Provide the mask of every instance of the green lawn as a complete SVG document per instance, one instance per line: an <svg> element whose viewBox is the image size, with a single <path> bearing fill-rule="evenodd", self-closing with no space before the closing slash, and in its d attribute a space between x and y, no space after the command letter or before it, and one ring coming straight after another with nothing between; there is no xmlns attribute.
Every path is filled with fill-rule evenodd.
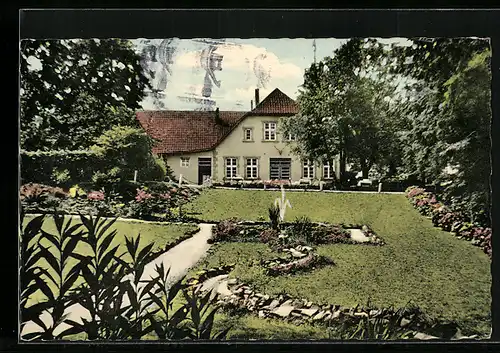
<svg viewBox="0 0 500 353"><path fill-rule="evenodd" d="M454 320L460 323L464 332L490 333L491 282L490 260L480 249L432 226L430 220L418 214L403 195L383 194L288 192L287 196L293 207L287 211L286 220L292 220L297 216L306 215L315 221L358 223L369 224L388 244L382 247L337 244L318 247L318 253L331 257L337 265L316 270L306 274L274 278L266 276L256 262L274 256L264 244L244 243L224 243L215 245L196 270L234 262L237 266L231 274L253 285L262 292L269 294L284 292L294 297L305 298L316 302L353 306L366 303L368 299L376 306L403 306L410 301L419 306L430 316L443 320ZM267 218L267 209L280 193L257 191L209 190L189 205L191 212L199 212L203 219L221 219L233 217L256 220L260 217Z"/></svg>
<svg viewBox="0 0 500 353"><path fill-rule="evenodd" d="M172 243L184 236L185 232L196 229L197 225L160 224L151 222L116 221L109 231L117 229L117 235L111 244L110 248L119 244L120 247L117 253L120 254L126 252L126 248L124 240L125 236L135 238L140 234L140 243L139 247L141 248L152 242L154 243L153 251L164 248L168 244ZM47 215L42 229L53 234L57 234L56 228L53 219ZM28 305L46 299L46 297L39 291L31 295ZM80 242L75 251L84 255L90 253L90 247L86 244ZM24 218L23 227L35 216L28 215ZM73 267L77 260L72 258L68 263L68 268ZM82 223L78 218L72 218L72 224ZM52 245L47 240L40 242L46 246ZM130 259L127 253L124 257L125 260ZM77 279L75 286L82 282ZM43 267L44 263L40 260L39 264Z"/></svg>

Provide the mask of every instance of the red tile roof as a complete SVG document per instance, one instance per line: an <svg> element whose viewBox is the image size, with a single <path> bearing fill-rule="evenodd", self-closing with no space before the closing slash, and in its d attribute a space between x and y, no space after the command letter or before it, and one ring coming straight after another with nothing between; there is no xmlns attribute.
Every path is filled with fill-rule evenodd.
<svg viewBox="0 0 500 353"><path fill-rule="evenodd" d="M299 110L298 105L295 101L278 89L276 88L263 100L251 111L251 115L263 114L276 115L292 115L297 114Z"/></svg>
<svg viewBox="0 0 500 353"><path fill-rule="evenodd" d="M219 116L225 125L218 124L215 119L216 111L143 111L137 112L136 116L141 125L150 136L159 142L153 148L153 153L163 154L192 153L212 150L246 117L252 115L292 115L298 112L297 103L279 90L275 89L259 104L251 112L237 111L219 111Z"/></svg>
<svg viewBox="0 0 500 353"><path fill-rule="evenodd" d="M226 126L216 123L214 111L207 112L201 111L142 111L137 113L137 118L142 126L148 134L159 142L153 148L153 153L165 153L169 154L187 152L199 152L213 149L232 129L241 119L245 113L233 111L220 111L219 114L221 120L228 124Z"/></svg>

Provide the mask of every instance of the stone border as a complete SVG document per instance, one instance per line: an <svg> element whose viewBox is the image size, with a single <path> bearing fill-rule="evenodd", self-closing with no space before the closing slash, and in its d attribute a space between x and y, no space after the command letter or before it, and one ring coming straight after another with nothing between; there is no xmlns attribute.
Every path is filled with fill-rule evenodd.
<svg viewBox="0 0 500 353"><path fill-rule="evenodd" d="M217 305L226 310L238 310L255 315L263 319L278 319L298 325L306 323L317 326L329 327L336 323L341 323L349 321L356 325L363 319L377 318L386 321L394 316L397 312L392 308L374 308L359 306L352 308L329 304L319 305L305 299L295 299L283 294L273 297L256 292L249 286L234 278L229 279L228 273L234 268L234 264L197 272L197 276L190 278L187 283L198 293L214 292L218 300ZM410 308L402 316L398 323L402 327L414 332L413 340L431 340L440 338L420 332L428 329L432 324L420 310ZM476 339L478 335L468 336L461 335L459 329L451 340Z"/></svg>
<svg viewBox="0 0 500 353"><path fill-rule="evenodd" d="M346 321L352 321L355 325L364 318L373 318L388 319L396 313L393 309L377 309L358 306L351 308L331 304L319 305L305 299L295 299L283 294L274 297L256 292L249 286L234 279L228 279L229 270L224 275L223 266L206 271L202 271L205 277L194 277L188 280L188 286L192 286L197 293L205 293L209 291L215 291L220 307L226 310L238 310L255 315L263 319L278 319L298 325L305 324L328 327L335 323L342 323ZM415 330L424 328L424 322L412 322L418 311L409 311L400 322L400 326ZM431 338L438 338L426 335Z"/></svg>

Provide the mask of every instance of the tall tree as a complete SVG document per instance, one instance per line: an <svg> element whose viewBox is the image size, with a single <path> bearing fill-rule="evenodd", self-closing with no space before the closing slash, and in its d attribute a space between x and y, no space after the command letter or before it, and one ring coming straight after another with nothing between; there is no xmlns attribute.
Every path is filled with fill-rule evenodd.
<svg viewBox="0 0 500 353"><path fill-rule="evenodd" d="M406 88L410 98L400 104L400 114L410 118L410 125L404 133L402 141L404 152L404 168L407 173L416 175L427 182L444 186L444 196L454 205L469 211L470 218L475 219L479 213L488 214L490 199L489 177L491 168L490 157L490 135L491 113L490 104L491 76L489 64L490 56L489 44L487 40L469 38L447 39L433 39L415 38L412 46L394 49L390 55L399 63L391 68L395 72L403 74L415 80L413 85ZM488 222L487 217L482 220Z"/></svg>
<svg viewBox="0 0 500 353"><path fill-rule="evenodd" d="M91 39L89 40L22 40L21 45L20 70L21 68L21 148L28 150L69 149L86 148L104 131L117 124L133 126L135 124L134 111L144 97L144 89L149 86L147 78L143 75L139 56L134 52L130 41L118 39Z"/></svg>
<svg viewBox="0 0 500 353"><path fill-rule="evenodd" d="M284 119L282 124L284 133L294 133L298 138L291 146L293 151L303 157L318 160L332 160L335 156L340 155L340 170L341 180L345 179L346 162L352 162L361 168L365 177L372 166L383 163L390 164L390 158L383 157L389 155L389 148L395 144L390 136L391 131L388 127L389 120L385 114L389 104L384 97L392 95L394 89L385 78L383 70L378 69L385 56L383 45L374 40L351 39L336 50L333 56L311 66L305 73L303 86L298 98L300 110L296 116Z"/></svg>

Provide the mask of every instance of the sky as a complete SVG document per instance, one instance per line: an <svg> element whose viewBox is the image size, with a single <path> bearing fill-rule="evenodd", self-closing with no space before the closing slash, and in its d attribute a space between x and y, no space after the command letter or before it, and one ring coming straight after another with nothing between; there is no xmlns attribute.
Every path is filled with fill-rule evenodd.
<svg viewBox="0 0 500 353"><path fill-rule="evenodd" d="M299 89L303 82L304 71L314 62L314 42L316 46L316 61L330 55L348 39L323 38L319 39L245 39L229 38L218 41L223 43L215 45L214 54L222 55L221 70L214 70L215 79L220 82L220 87L216 86L211 78L212 90L211 95L204 98L213 101L212 109L245 111L250 109L255 90L259 87L261 100L277 87L293 99L297 97ZM168 47L172 54L168 71L164 70L160 62L149 62L149 69L156 72L163 70L166 76L166 88L162 89L161 108L172 110L188 110L201 109L201 103L187 97L203 99L202 92L205 80L206 70L201 66L200 54L211 45L195 39L172 39ZM164 39L149 39L147 44L145 39L132 40L137 52L141 53L144 47L148 45L158 46ZM160 109L159 103L149 96L142 103L142 108L146 110ZM399 38L379 39L382 43L405 45L412 44L407 39ZM156 75L151 81L154 87L158 85L160 75Z"/></svg>

